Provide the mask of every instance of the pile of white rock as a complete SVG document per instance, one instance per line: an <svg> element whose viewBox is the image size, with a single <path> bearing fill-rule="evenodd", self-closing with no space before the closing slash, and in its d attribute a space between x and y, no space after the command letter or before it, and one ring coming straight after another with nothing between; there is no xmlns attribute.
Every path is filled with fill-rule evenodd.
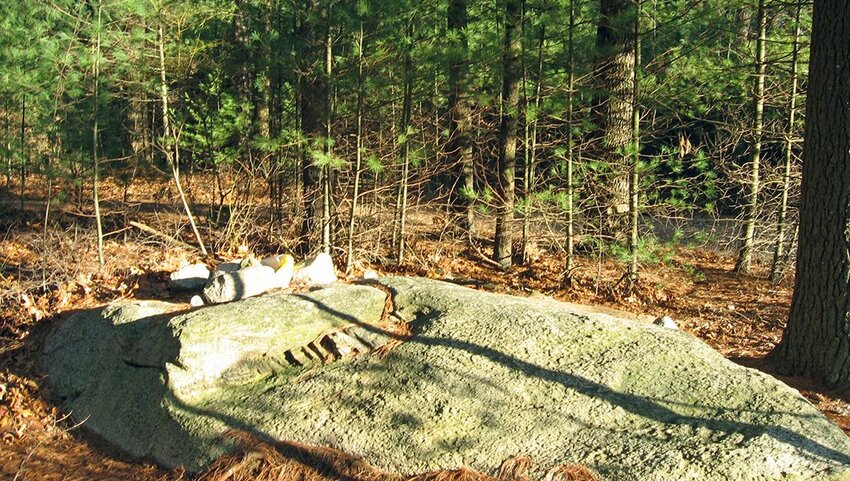
<svg viewBox="0 0 850 481"><path fill-rule="evenodd" d="M211 273L205 264L194 264L186 266L171 274L171 287L176 290L191 291L203 290L201 294L193 297L191 303L196 306L229 302L259 295L274 289L287 288L293 283L306 287L331 284L337 281L333 260L327 253L321 253L297 265L294 258L290 254L272 256L259 260L251 255L243 259L220 263Z"/></svg>

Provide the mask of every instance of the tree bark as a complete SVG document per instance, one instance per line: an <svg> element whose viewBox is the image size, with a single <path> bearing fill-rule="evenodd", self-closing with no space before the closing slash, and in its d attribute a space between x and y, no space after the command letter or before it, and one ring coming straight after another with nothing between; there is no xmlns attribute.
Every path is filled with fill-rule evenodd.
<svg viewBox="0 0 850 481"><path fill-rule="evenodd" d="M596 124L601 130L601 159L608 164L607 172L601 180L598 202L606 220L603 229L603 235L622 239L627 225L624 215L628 211L631 156L629 152L633 140L632 123L633 108L632 95L635 60L634 50L635 32L633 25L635 6L632 0L600 0L600 14L596 38L596 61L594 77L598 90L593 111Z"/></svg>
<svg viewBox="0 0 850 481"><path fill-rule="evenodd" d="M503 50L503 58L502 107L499 140L498 188L500 199L496 220L493 260L504 268L509 268L512 264L512 227L514 215L515 176L518 118L520 91L521 66L520 62L522 30L522 9L520 0L506 0L505 11L506 17Z"/></svg>
<svg viewBox="0 0 850 481"><path fill-rule="evenodd" d="M795 287L788 321L782 341L773 354L784 373L810 375L824 381L831 387L850 388L850 249L850 115L850 103L835 100L850 98L850 16L846 15L846 2L842 0L816 0L814 6L803 156L803 177Z"/></svg>

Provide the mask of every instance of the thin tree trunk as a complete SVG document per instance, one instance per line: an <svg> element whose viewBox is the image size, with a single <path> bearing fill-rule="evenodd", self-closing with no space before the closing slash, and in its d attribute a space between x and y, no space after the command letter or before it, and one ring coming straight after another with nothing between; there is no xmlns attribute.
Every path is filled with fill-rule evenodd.
<svg viewBox="0 0 850 481"><path fill-rule="evenodd" d="M791 91L788 103L789 116L785 134L784 157L784 166L782 180L782 189L780 209L777 221L777 235L774 248L774 253L770 276L772 282L777 283L781 277L785 260L785 252L784 248L787 225L787 217L794 139L794 128L797 108L798 70L800 39L801 32L800 19L802 4L798 3L795 10L795 33L793 38L790 80L791 84Z"/></svg>
<svg viewBox="0 0 850 481"><path fill-rule="evenodd" d="M574 189L573 169L574 159L573 115L574 105L575 73L574 63L575 0L570 0L569 11L568 40L568 51L567 66L568 70L567 101L567 180L566 239L566 261L563 285L569 288L572 284L572 276L574 269Z"/></svg>
<svg viewBox="0 0 850 481"><path fill-rule="evenodd" d="M506 0L505 11L506 15L503 54L502 112L499 139L499 163L498 168L500 203L497 213L493 260L506 269L512 266L512 228L514 213L516 148L517 140L518 114L520 95L520 64L522 29L522 9L520 0Z"/></svg>
<svg viewBox="0 0 850 481"><path fill-rule="evenodd" d="M523 218L522 245L522 258L524 264L528 264L530 260L529 250L530 234L530 218L532 203L531 192L534 186L535 169L537 149L539 114L542 86L543 62L543 50L545 39L545 24L541 24L537 56L537 70L535 82L534 105L534 116L529 127L528 115L526 115L526 150L523 181L524 181L524 194L526 198L526 206Z"/></svg>
<svg viewBox="0 0 850 481"><path fill-rule="evenodd" d="M331 5L329 4L326 11L327 21L327 26L325 42L325 71L327 88L326 92L327 96L325 108L325 149L327 164L323 167L322 176L322 251L330 254L331 238L331 172L330 159L333 154L332 144L333 98L332 78L333 72L333 44L331 22Z"/></svg>
<svg viewBox="0 0 850 481"><path fill-rule="evenodd" d="M13 165L12 158L13 160L12 149L13 129L11 123L11 111L7 111L5 117L5 134L6 172L6 186L11 192L12 188Z"/></svg>
<svg viewBox="0 0 850 481"><path fill-rule="evenodd" d="M466 0L451 0L447 12L448 27L451 34L450 38L455 40L453 45L457 50L451 58L448 69L450 126L450 138L448 160L449 164L458 166L458 180L453 188L454 211L458 213L460 227L467 231L468 239L472 239L474 235L474 179L473 146L470 134L471 126L471 111L467 98L468 81L467 76L469 58L467 33L466 31L468 19Z"/></svg>
<svg viewBox="0 0 850 481"><path fill-rule="evenodd" d="M192 230L198 243L201 253L205 256L208 254L196 224L181 184L179 166L179 136L176 132L170 121L170 113L168 101L168 85L165 64L164 41L164 33L161 18L158 28L158 44L160 67L162 117L164 139L174 145L164 145L163 150L171 167L173 176L180 200L184 208Z"/></svg>
<svg viewBox="0 0 850 481"><path fill-rule="evenodd" d="M363 114L364 92L364 27L362 19L359 26L359 34L357 38L358 55L357 72L356 129L356 147L354 172L353 190L349 220L346 265L345 273L351 273L353 264L354 250L354 242L353 244L356 217L360 192L360 184L362 161L363 139Z"/></svg>
<svg viewBox="0 0 850 481"><path fill-rule="evenodd" d="M639 191L639 175L638 171L640 158L640 110L639 106L640 94L641 44L640 30L641 0L636 0L636 13L634 21L634 56L632 109L632 120L633 140L632 153L633 157L630 174L629 191L630 234L629 241L630 260L628 274L630 289L638 282L638 275L639 205L638 199Z"/></svg>
<svg viewBox="0 0 850 481"><path fill-rule="evenodd" d="M306 5L305 18L300 21L299 36L305 44L305 50L298 56L300 60L299 94L300 122L305 139L301 146L301 185L304 214L300 230L300 239L297 250L300 255L307 256L312 250L312 242L316 227L316 205L322 172L315 164L311 152L314 143L327 133L326 126L322 125L328 109L326 104L328 100L327 81L324 74L316 71L314 65L323 65L322 59L326 56L326 38L321 35L311 19L320 18L323 14L319 0L309 0Z"/></svg>
<svg viewBox="0 0 850 481"><path fill-rule="evenodd" d="M433 158L434 165L439 165L440 155L441 131L442 127L440 124L440 110L437 104L439 97L439 80L438 75L434 75L433 94L433 98L432 105L434 117L433 121L434 123L433 141L434 149L434 160Z"/></svg>
<svg viewBox="0 0 850 481"><path fill-rule="evenodd" d="M94 108L93 106L94 114L92 131L93 185L93 199L97 232L97 251L99 263L102 267L105 263L103 248L103 234L102 221L100 209L99 188L98 125L99 103L100 61L101 43L101 17L102 11L100 3L98 5L97 16L95 48L94 71L94 89L93 94Z"/></svg>
<svg viewBox="0 0 850 481"><path fill-rule="evenodd" d="M531 199L529 193L531 187L529 174L531 136L528 87L529 81L526 42L524 36L521 40L521 53L520 57L522 74L521 81L521 106L523 121L523 137L522 141L523 153L522 192L523 197L522 214L523 219L520 243L520 262L527 265L528 241L528 231L529 227L528 220ZM527 29L526 1L522 0L523 31Z"/></svg>
<svg viewBox="0 0 850 481"><path fill-rule="evenodd" d="M26 94L22 94L21 111L20 140L21 159L20 160L20 187L19 194L20 210L23 212L25 208L25 189L28 158L28 150L26 146Z"/></svg>
<svg viewBox="0 0 850 481"><path fill-rule="evenodd" d="M763 131L763 118L765 94L766 47L767 21L764 0L758 0L757 20L759 32L756 49L756 72L754 90L754 111L753 138L748 203L745 224L745 231L741 241L741 245L736 263L735 270L744 273L750 273L753 254L758 207L758 197L760 189L760 166Z"/></svg>
<svg viewBox="0 0 850 481"><path fill-rule="evenodd" d="M398 238L396 260L400 266L404 260L406 228L406 219L410 158L410 143L412 136L410 131L410 125L412 105L412 93L413 71L412 55L413 37L413 19L411 18L407 29L408 45L404 60L404 82L402 122L401 129L404 138L401 146L403 166L401 182L398 197Z"/></svg>

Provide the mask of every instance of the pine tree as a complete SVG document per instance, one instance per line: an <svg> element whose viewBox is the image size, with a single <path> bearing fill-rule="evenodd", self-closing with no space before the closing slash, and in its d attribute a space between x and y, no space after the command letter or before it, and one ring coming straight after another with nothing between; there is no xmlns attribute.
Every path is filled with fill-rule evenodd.
<svg viewBox="0 0 850 481"><path fill-rule="evenodd" d="M512 229L514 217L515 177L516 153L517 147L521 68L520 58L523 20L520 0L506 0L503 52L502 57L502 110L498 143L499 147L498 175L499 179L498 189L499 201L495 234L493 260L503 268L509 268L512 264Z"/></svg>

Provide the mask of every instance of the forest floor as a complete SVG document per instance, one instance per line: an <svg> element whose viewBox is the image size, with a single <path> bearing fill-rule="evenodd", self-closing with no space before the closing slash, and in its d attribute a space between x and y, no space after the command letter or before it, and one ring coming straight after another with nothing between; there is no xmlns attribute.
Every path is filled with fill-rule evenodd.
<svg viewBox="0 0 850 481"><path fill-rule="evenodd" d="M38 361L39 347L47 332L74 311L125 299L164 299L182 302L167 290L167 275L184 261L198 259L194 253L147 239L111 240L106 243L106 267L98 268L90 232L66 226L60 231L42 231L37 216L20 216L17 220L8 218L5 238L0 239L0 372L0 478L18 480L193 479L181 472L167 472L142 461L124 459L85 434L48 400ZM464 242L418 236L412 233L408 261L401 267L370 266L380 273L426 276L519 295L543 295L566 301L656 317L668 314L680 326L734 361L772 374L795 388L850 435L850 395L831 391L806 378L778 376L766 356L780 340L792 293L790 276L777 285L766 280L767 268L758 265L750 276L733 273L734 260L730 255L700 246L665 244L656 246L652 260L642 264L639 286L628 294L622 287L623 263L579 256L570 289L562 288L564 261L562 254L543 252L528 266L517 266L506 272L497 271L480 259L480 251L469 249Z"/></svg>

